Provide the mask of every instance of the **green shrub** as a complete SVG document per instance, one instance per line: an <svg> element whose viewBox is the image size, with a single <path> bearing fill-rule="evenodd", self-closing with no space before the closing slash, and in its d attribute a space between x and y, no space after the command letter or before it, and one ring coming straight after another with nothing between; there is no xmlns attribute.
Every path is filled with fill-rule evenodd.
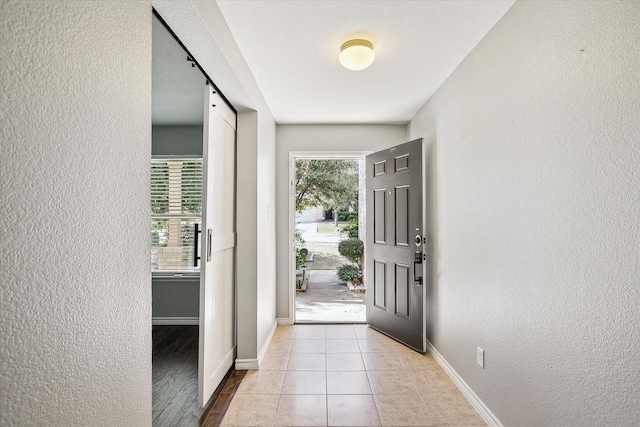
<svg viewBox="0 0 640 427"><path fill-rule="evenodd" d="M350 264L344 264L339 267L337 274L340 280L345 281L350 281L358 283L361 282L362 276L362 272L357 266Z"/></svg>
<svg viewBox="0 0 640 427"><path fill-rule="evenodd" d="M297 226L295 230L294 239L295 243L294 243L296 259L296 270L300 268L300 266L306 262L308 251L304 246L305 242L302 236L301 230Z"/></svg>
<svg viewBox="0 0 640 427"><path fill-rule="evenodd" d="M342 226L339 228L339 232L346 235L350 238L358 238L358 224L357 220L351 220L346 224Z"/></svg>
<svg viewBox="0 0 640 427"><path fill-rule="evenodd" d="M362 255L364 251L364 243L360 240L356 238L350 238L339 242L338 250L341 255L345 257L350 261L359 265Z"/></svg>
<svg viewBox="0 0 640 427"><path fill-rule="evenodd" d="M306 248L302 248L296 251L296 269L299 270L302 265L306 263L308 254L308 250Z"/></svg>
<svg viewBox="0 0 640 427"><path fill-rule="evenodd" d="M339 211L338 214L338 216L343 216L349 220L354 219L358 220L358 212L356 211Z"/></svg>
<svg viewBox="0 0 640 427"><path fill-rule="evenodd" d="M347 220L347 216L342 214L341 213L338 217L338 221L345 221Z"/></svg>

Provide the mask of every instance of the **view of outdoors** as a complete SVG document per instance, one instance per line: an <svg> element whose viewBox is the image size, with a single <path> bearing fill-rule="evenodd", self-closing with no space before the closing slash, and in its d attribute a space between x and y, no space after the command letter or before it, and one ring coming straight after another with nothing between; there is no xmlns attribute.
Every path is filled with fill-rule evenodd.
<svg viewBox="0 0 640 427"><path fill-rule="evenodd" d="M151 222L151 263L153 272L199 272L199 264L194 261L196 246L198 236L195 231L195 226L201 224L202 202L202 159L153 159L151 165L151 209L152 213Z"/></svg>
<svg viewBox="0 0 640 427"><path fill-rule="evenodd" d="M362 282L362 269L363 243L360 239L358 211L360 170L361 162L350 160L296 160L296 244L296 322L365 322L365 288Z"/></svg>

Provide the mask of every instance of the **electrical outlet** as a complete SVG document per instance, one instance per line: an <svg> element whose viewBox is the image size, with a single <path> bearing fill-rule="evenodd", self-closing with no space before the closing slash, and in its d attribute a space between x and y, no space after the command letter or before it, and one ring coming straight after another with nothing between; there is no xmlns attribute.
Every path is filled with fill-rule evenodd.
<svg viewBox="0 0 640 427"><path fill-rule="evenodd" d="M477 349L477 363L480 367L484 369L484 350L478 346Z"/></svg>

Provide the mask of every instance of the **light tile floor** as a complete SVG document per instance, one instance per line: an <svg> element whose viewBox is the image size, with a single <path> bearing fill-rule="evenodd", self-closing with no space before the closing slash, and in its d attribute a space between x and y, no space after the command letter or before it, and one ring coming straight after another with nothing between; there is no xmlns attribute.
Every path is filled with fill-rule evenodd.
<svg viewBox="0 0 640 427"><path fill-rule="evenodd" d="M485 426L484 422L431 356L417 353L365 325L296 325L278 327L259 370L249 371L243 380L222 422L222 426L435 426Z"/></svg>

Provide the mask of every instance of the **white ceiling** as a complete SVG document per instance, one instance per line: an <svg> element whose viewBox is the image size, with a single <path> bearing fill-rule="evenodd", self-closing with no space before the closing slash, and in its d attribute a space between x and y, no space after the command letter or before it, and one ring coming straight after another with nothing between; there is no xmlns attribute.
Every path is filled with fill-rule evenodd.
<svg viewBox="0 0 640 427"><path fill-rule="evenodd" d="M514 0L487 1L483 0L343 1L309 0L286 1L276 0L217 0L218 5L277 123L403 123L409 121L419 109L512 5ZM374 45L376 60L368 69L356 72L343 69L338 62L339 46L354 35L367 35Z"/></svg>

